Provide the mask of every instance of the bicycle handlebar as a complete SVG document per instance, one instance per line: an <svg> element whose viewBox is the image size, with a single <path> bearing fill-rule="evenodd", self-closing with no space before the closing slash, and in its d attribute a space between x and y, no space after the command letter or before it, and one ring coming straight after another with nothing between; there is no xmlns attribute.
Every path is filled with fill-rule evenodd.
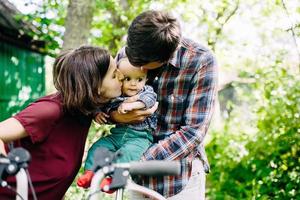
<svg viewBox="0 0 300 200"><path fill-rule="evenodd" d="M180 167L180 163L176 161L163 161L151 160L153 161L139 162L131 162L130 165L129 171L131 175L135 175L154 176L162 176L173 175L177 175L179 174L181 169Z"/></svg>
<svg viewBox="0 0 300 200"><path fill-rule="evenodd" d="M17 184L16 191L15 191L17 195L15 200L27 200L28 198L28 178L25 170L28 166L29 160L30 162L31 157L28 151L22 148L18 147L13 149L9 152L7 156L1 155L0 156L0 177L1 187L7 187L9 186L5 180L8 176L16 176L16 186Z"/></svg>
<svg viewBox="0 0 300 200"><path fill-rule="evenodd" d="M136 191L147 194L157 199L162 200L167 200L162 196L156 192L141 186L135 184L128 179L129 174L130 175L155 176L179 175L181 169L179 161L171 161L155 160L138 162L120 163L112 163L120 154L112 152L105 148L98 148L95 152L94 157L95 163L94 161L93 171L96 173L92 179L88 199L93 200L98 200L98 192L100 192L99 185L103 178L109 175L113 175L113 179L109 187L103 188L104 191L113 190L117 190L119 191L127 187L129 187L128 189Z"/></svg>
<svg viewBox="0 0 300 200"><path fill-rule="evenodd" d="M89 193L89 200L96 200L98 199L99 185L103 178L108 175L120 170L124 172L128 172L132 175L156 176L178 175L181 169L179 161L164 161L153 160L149 161L136 162L124 163L117 163L113 164L113 163L98 170L96 172L92 180ZM165 199L164 197L157 193L141 186L136 185L131 182L129 182L130 189L149 194L158 199ZM126 182L118 184L118 187L114 188L117 189L124 188L128 182L127 177L128 173L122 173L118 175L121 176L121 180Z"/></svg>

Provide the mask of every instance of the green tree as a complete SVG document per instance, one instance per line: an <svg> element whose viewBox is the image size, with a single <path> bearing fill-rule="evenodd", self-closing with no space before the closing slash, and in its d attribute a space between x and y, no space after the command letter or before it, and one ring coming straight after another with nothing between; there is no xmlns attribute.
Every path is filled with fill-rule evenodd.
<svg viewBox="0 0 300 200"><path fill-rule="evenodd" d="M209 155L211 156L213 173L208 176L209 180L209 196L213 199L299 199L300 167L300 127L299 123L300 113L300 76L286 69L279 59L273 66L257 70L255 74L256 80L252 85L252 90L256 90L256 97L252 99L257 103L253 107L256 118L251 126L255 128L252 133L245 127L240 120L245 113L240 113L231 116L225 124L223 133L216 132L214 137L207 147Z"/></svg>
<svg viewBox="0 0 300 200"><path fill-rule="evenodd" d="M28 6L33 6L36 8L34 12L19 17L32 22L40 30L40 34L34 34L34 37L46 41L46 49L49 55L55 56L59 52L63 45L63 40L69 40L66 42L69 43L75 42L72 46L76 45L85 41L92 44L106 47L114 54L125 43L122 39L126 34L129 24L136 14L150 7L150 0L141 0L137 1L129 0L123 0L117 1L113 0L103 1L98 0L94 1L82 1L76 0L68 2L67 0L50 0L44 1L40 4L37 4L29 0L25 0L24 4ZM68 6L69 16L67 16L66 7ZM63 38L63 34L66 34L64 39Z"/></svg>
<svg viewBox="0 0 300 200"><path fill-rule="evenodd" d="M211 129L207 139L207 149L212 168L211 172L208 176L207 190L209 199L299 199L299 122L299 73L297 69L299 65L297 44L300 34L300 4L298 0L280 1L261 1L257 0L239 1L219 0L215 1L185 0L180 1L116 0L101 1L96 0L90 35L88 42L95 45L104 46L111 50L114 55L125 42L125 37L128 26L133 18L139 13L150 8L164 9L172 12L181 19L181 23L184 35L190 37L199 42L210 46L214 51L219 62L220 69L237 75L237 83L232 85L237 94L237 101L229 102L227 106L233 111L223 121L220 129ZM28 20L33 20L41 30L41 34L34 37L46 40L49 53L55 55L61 48L68 2L64 0L47 0L37 7L37 12L26 16ZM80 199L84 192L75 187L70 188L72 195L68 194L67 199ZM254 80L242 85L239 80ZM91 134L91 140L95 134Z"/></svg>

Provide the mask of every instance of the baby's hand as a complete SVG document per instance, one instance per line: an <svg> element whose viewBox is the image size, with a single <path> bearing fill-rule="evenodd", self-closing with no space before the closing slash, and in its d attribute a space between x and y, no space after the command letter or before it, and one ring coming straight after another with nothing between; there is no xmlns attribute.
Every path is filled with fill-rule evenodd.
<svg viewBox="0 0 300 200"><path fill-rule="evenodd" d="M107 114L103 112L99 112L96 116L94 120L99 124L103 124L107 123L107 118L109 118L109 114L108 116Z"/></svg>
<svg viewBox="0 0 300 200"><path fill-rule="evenodd" d="M119 113L124 114L132 110L133 110L133 109L130 103L123 102L123 103L119 105L118 110Z"/></svg>

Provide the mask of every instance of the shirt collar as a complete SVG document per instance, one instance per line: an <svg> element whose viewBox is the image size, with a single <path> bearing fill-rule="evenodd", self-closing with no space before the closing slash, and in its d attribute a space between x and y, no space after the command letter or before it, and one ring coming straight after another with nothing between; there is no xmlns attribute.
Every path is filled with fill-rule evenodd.
<svg viewBox="0 0 300 200"><path fill-rule="evenodd" d="M177 49L175 51L170 59L169 58L168 64L176 68L180 68L179 62L180 63L178 59L178 55L181 48L181 45L179 45Z"/></svg>

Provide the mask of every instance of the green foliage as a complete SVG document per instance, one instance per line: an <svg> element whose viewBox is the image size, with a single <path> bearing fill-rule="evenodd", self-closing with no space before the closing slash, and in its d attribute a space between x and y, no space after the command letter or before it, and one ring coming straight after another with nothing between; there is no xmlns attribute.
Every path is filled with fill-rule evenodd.
<svg viewBox="0 0 300 200"><path fill-rule="evenodd" d="M258 154L254 163L259 165L255 171L257 176L258 184L254 185L253 188L256 196L265 196L277 199L296 199L296 196L299 195L300 185L300 125L299 121L300 115L300 78L299 74L293 75L282 66L280 61L277 61L276 65L258 72L261 76L255 87L263 92L264 101L257 110L258 119L257 126L260 132L257 137L257 141L261 141L261 143L250 143L248 147ZM261 164L266 164L266 166L259 168Z"/></svg>
<svg viewBox="0 0 300 200"><path fill-rule="evenodd" d="M112 0L104 1L97 0L95 4L94 15L91 32L91 36L89 39L89 43L105 47L111 51L114 56L118 49L125 44L125 40L122 38L126 35L127 29L130 23L137 14L149 8L151 0L141 0L135 1L131 0L123 1ZM31 32L35 39L46 41L46 52L50 55L55 56L60 50L62 46L63 40L64 26L68 1L66 0L51 0L43 1L43 3L39 4L34 3L32 1L26 0L24 4L31 7L33 3L35 7L36 7L35 11L28 14L19 16L19 18L34 24L37 28L39 32Z"/></svg>
<svg viewBox="0 0 300 200"><path fill-rule="evenodd" d="M35 7L34 11L27 14L21 15L16 17L33 24L36 27L38 31L34 31L30 34L35 38L33 39L41 40L46 42L45 50L48 55L54 56L58 53L62 45L62 40L64 29L64 19L66 16L66 9L68 1L66 0L46 0L41 3L35 3L29 0L22 2L25 6L33 6Z"/></svg>
<svg viewBox="0 0 300 200"><path fill-rule="evenodd" d="M220 38L224 39L225 35L224 36L222 32L224 27L238 11L240 5L240 1L238 0L231 1L227 0L211 1L203 1L196 3L192 0L182 1L181 5L187 8L185 10L179 11L183 20L192 23L196 26L199 37L214 51L217 43ZM190 9L190 12L185 11ZM197 10L197 12L194 11Z"/></svg>
<svg viewBox="0 0 300 200"><path fill-rule="evenodd" d="M89 43L94 45L105 46L114 54L125 42L124 36L131 21L139 13L156 5L160 9L165 9L171 11L182 18L184 35L208 44L215 52L222 69L229 68L235 71L239 70L239 77L254 80L244 84L233 84L232 86L237 93L235 101L227 101L227 107L230 112L225 121L222 130L214 130L209 134L213 136L207 147L208 156L211 162L212 173L208 175L207 191L209 199L300 199L299 189L300 181L299 140L300 129L299 125L300 105L300 79L298 74L292 73L288 70L290 65L295 65L295 54L296 50L291 38L291 24L287 22L287 18L282 7L282 1L263 1L253 0L245 1L233 0L204 1L186 0L178 1L170 0L166 1L134 0L111 0L105 1L97 0ZM40 35L35 33L34 38L46 40L47 50L53 56L61 49L64 28L64 17L66 16L67 0L45 0L42 5L38 5L37 11L26 15L25 19L34 23L40 31ZM296 37L300 35L299 17L300 11L299 2L295 0L284 1L291 16L290 21L294 23ZM87 193L73 183L67 194L65 199L85 199ZM89 135L86 148L90 146L92 142L100 137L104 131L111 127L97 127L93 126ZM284 52L287 56L279 55L275 52ZM29 4L34 1L26 0ZM112 198L104 196L107 200Z"/></svg>
<svg viewBox="0 0 300 200"><path fill-rule="evenodd" d="M300 76L293 74L283 67L282 62L278 61L272 66L264 68L257 71L255 75L256 81L252 86L258 95L254 105L255 120L249 121L244 124L240 121L241 113L234 113L225 123L223 131L213 133L214 136L207 148L212 162L212 174L208 176L209 182L208 190L210 199L299 199L300 181L300 126L299 122L300 112ZM249 127L256 127L250 131Z"/></svg>
<svg viewBox="0 0 300 200"><path fill-rule="evenodd" d="M151 0L141 0L135 1L131 0L125 1L107 0L109 1L97 1L96 7L97 7L95 14L94 20L92 26L93 27L91 31L92 35L91 39L92 43L97 45L104 46L110 50L114 56L120 48L125 44L125 40L122 38L126 35L129 25L136 15L141 12L149 8Z"/></svg>

